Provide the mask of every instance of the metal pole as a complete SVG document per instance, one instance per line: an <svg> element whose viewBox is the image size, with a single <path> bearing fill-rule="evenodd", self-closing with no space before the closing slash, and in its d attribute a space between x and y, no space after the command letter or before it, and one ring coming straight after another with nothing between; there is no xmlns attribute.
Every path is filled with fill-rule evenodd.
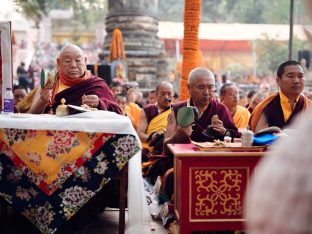
<svg viewBox="0 0 312 234"><path fill-rule="evenodd" d="M294 15L294 0L290 0L290 19L289 24L290 28L289 41L289 55L288 57L290 61L292 59L293 43L293 31L294 21L293 23Z"/></svg>

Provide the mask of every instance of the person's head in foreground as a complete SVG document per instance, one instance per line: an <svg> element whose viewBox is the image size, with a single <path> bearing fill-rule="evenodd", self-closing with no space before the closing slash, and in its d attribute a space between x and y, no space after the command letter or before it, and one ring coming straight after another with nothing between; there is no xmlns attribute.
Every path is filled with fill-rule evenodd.
<svg viewBox="0 0 312 234"><path fill-rule="evenodd" d="M257 166L251 181L245 202L245 214L247 221L247 233L254 234L312 234L312 228L312 154L312 146L310 138L308 137L312 130L312 122L311 120L312 114L311 110L304 113L303 118L295 122L293 126L297 130L290 135L281 139L273 149L269 151L267 156L263 158Z"/></svg>

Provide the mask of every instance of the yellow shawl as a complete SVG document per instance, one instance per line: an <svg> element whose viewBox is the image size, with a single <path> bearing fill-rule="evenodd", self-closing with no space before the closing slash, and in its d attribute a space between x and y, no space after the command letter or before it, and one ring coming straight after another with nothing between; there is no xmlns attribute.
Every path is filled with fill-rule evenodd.
<svg viewBox="0 0 312 234"><path fill-rule="evenodd" d="M250 116L250 112L246 108L239 105L238 105L234 115L233 118L235 126L239 129L240 128L247 128Z"/></svg>
<svg viewBox="0 0 312 234"><path fill-rule="evenodd" d="M167 120L168 116L171 112L171 109L169 109L159 114L151 120L147 128L146 133L148 135L152 134L153 132L157 132L164 131L166 128L167 124ZM148 149L151 153L153 149L154 148L149 146L149 143L142 143L142 147Z"/></svg>
<svg viewBox="0 0 312 234"><path fill-rule="evenodd" d="M255 131L256 127L261 116L265 107L278 95L279 95L279 92L275 92L256 106L251 115L250 120L250 129L251 131ZM311 103L308 99L304 97L304 103L303 110L306 110L311 104Z"/></svg>

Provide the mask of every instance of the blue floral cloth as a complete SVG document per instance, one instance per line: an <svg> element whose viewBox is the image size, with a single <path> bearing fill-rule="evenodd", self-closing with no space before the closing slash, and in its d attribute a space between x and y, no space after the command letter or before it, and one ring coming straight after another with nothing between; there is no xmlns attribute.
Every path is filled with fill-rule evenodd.
<svg viewBox="0 0 312 234"><path fill-rule="evenodd" d="M118 175L119 171L126 165L130 158L136 154L140 150L139 143L133 135L121 134L116 134L106 141L104 145L86 162L80 167L63 183L62 187L58 189L49 196L42 191L38 186L31 182L21 169L16 167L14 163L1 150L0 155L0 196L4 198L7 202L33 223L42 233L54 233L62 224L68 220L98 192L102 189L105 184L109 181L111 177Z"/></svg>

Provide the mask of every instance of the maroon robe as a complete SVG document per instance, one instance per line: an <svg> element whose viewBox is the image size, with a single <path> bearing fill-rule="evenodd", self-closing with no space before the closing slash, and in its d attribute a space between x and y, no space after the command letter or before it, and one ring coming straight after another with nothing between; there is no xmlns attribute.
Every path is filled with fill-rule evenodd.
<svg viewBox="0 0 312 234"><path fill-rule="evenodd" d="M195 124L193 127L193 131L191 136L191 140L199 142L212 141L215 139L211 138L210 138L204 135L203 132L210 124L211 126L211 120L213 115L218 115L219 119L222 121L224 126L229 134L229 136L233 138L237 138L241 137L241 134L235 126L233 119L230 113L226 107L221 103L215 100L211 100L207 108L199 119ZM173 105L174 112L176 117L178 109L187 105L186 101ZM219 136L218 139L223 140L224 136ZM192 100L191 101L190 105L193 105Z"/></svg>
<svg viewBox="0 0 312 234"><path fill-rule="evenodd" d="M105 81L102 79L91 74L91 78L85 80L78 84L64 90L56 94L54 102L52 106L53 112L55 113L57 106L61 104L61 99L64 98L66 99L66 104L69 104L78 106L82 106L82 95L97 95L99 98L99 104L97 108L100 110L105 110L118 113L116 114L122 114L122 112ZM79 112L70 108L70 114L75 114ZM47 107L45 112L49 112Z"/></svg>
<svg viewBox="0 0 312 234"><path fill-rule="evenodd" d="M276 126L282 129L291 124L297 115L303 111L304 105L304 98L301 94L299 98L299 99L292 113L286 122L285 123L282 107L280 101L280 95L278 95L264 108L263 112L266 118L267 122L269 126Z"/></svg>
<svg viewBox="0 0 312 234"><path fill-rule="evenodd" d="M156 105L157 104L151 104L149 105L148 105L144 107L143 108L144 111L147 119L148 124L149 124L151 120L159 114L159 111Z"/></svg>
<svg viewBox="0 0 312 234"><path fill-rule="evenodd" d="M151 120L155 117L160 114L159 110L156 104L150 104L144 107L143 108L144 111L147 118L147 121L149 124ZM169 107L164 110L163 111L163 112L167 111L170 107Z"/></svg>

